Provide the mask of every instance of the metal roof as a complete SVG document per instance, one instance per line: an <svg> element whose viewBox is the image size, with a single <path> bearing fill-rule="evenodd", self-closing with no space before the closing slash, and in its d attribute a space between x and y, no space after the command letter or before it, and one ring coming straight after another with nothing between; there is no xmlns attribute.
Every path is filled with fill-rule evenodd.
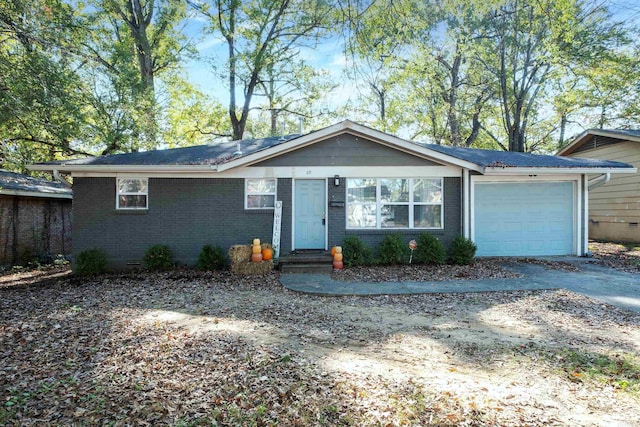
<svg viewBox="0 0 640 427"><path fill-rule="evenodd" d="M51 181L1 169L0 170L0 194L20 195L25 196L63 198L71 198L72 194L72 190L63 183Z"/></svg>

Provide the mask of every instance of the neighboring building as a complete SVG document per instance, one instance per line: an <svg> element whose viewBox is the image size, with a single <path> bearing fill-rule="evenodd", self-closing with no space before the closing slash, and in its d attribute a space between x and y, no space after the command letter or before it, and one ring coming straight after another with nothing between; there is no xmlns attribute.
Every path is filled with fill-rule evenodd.
<svg viewBox="0 0 640 427"><path fill-rule="evenodd" d="M613 241L640 242L640 172L635 174L611 176L609 181L589 191L589 236L595 239ZM625 162L639 169L640 165L640 130L608 130L592 129L584 132L557 154L561 156L590 158Z"/></svg>
<svg viewBox="0 0 640 427"><path fill-rule="evenodd" d="M72 191L64 184L36 178L0 169L0 266L23 264L35 260L46 261L60 254L66 255L71 253L72 212Z"/></svg>
<svg viewBox="0 0 640 427"><path fill-rule="evenodd" d="M74 180L74 253L96 247L105 251L113 268L139 264L146 250L154 244L168 244L179 263L194 264L203 245L212 244L224 247L251 242L252 237L271 242L275 201L282 201L281 253L302 249L326 249L342 242L346 235L356 235L373 246L387 234L401 232L408 240L425 231L448 243L461 233L477 242L479 256L583 255L587 250L587 234L585 228L587 174L636 172L631 166L617 162L579 159L418 144L348 121L307 134L242 141L37 164L32 169L71 173Z"/></svg>

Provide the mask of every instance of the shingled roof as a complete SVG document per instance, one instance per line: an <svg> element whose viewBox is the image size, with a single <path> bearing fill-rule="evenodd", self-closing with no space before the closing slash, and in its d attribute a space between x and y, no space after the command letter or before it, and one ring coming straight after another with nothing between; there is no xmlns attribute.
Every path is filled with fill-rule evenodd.
<svg viewBox="0 0 640 427"><path fill-rule="evenodd" d="M270 137L258 139L251 139L179 148L155 150L140 152L93 157L70 160L40 163L44 165L100 165L104 166L113 165L212 165L224 163L229 160L251 154L267 148L273 147L295 138L300 135L287 135L283 137Z"/></svg>
<svg viewBox="0 0 640 427"><path fill-rule="evenodd" d="M64 198L72 198L72 190L62 183L32 177L22 174L0 169L0 194L39 197Z"/></svg>
<svg viewBox="0 0 640 427"><path fill-rule="evenodd" d="M522 167L527 168L633 168L633 166L624 163L613 161L593 159L560 157L551 155L545 155L526 153L490 150L470 148L445 146L432 144L424 144L424 146L432 150L473 163L483 168L493 167L510 168Z"/></svg>
<svg viewBox="0 0 640 427"><path fill-rule="evenodd" d="M618 162L602 160L558 157L554 156L445 146L412 142L348 121L343 122L303 135L292 135L235 141L181 148L168 149L43 163L32 166L36 170L49 170L56 169L70 171L108 169L112 170L117 168L143 170L177 169L205 167L220 171L254 163L269 157L275 156L342 133L352 133L381 143L388 146L438 161L466 167L484 173L488 171L495 173L507 168L511 171L525 173L530 169L546 169L550 171L562 169L580 170L580 173L598 172L600 170L624 170L633 166Z"/></svg>

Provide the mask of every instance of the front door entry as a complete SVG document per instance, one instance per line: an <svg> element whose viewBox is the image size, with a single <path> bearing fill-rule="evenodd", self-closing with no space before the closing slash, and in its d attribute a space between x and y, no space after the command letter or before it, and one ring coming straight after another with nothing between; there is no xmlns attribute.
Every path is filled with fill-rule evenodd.
<svg viewBox="0 0 640 427"><path fill-rule="evenodd" d="M318 180L311 179L307 180L295 180L294 189L294 237L295 249L325 249L326 205L326 181L322 179Z"/></svg>

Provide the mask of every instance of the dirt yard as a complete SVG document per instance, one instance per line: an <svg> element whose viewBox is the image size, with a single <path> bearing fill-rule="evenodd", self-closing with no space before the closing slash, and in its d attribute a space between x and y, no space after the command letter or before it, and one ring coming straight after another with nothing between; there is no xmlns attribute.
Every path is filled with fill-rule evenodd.
<svg viewBox="0 0 640 427"><path fill-rule="evenodd" d="M4 277L0 289L0 424L7 425L264 425L299 426L320 425L387 426L410 425L640 425L640 316L564 291L450 294L382 297L321 297L293 293L280 287L277 274L261 279L235 278L227 273L209 274L186 272L105 276L87 281L56 270L51 277Z"/></svg>

